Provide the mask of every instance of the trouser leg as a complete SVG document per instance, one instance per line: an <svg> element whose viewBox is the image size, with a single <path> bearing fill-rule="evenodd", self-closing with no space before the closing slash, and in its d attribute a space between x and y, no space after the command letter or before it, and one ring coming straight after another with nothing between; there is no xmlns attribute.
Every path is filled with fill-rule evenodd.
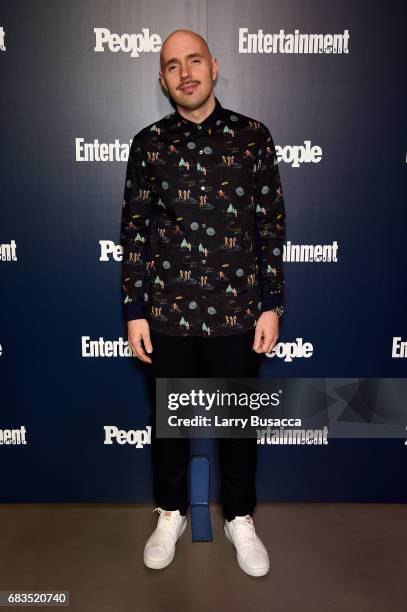
<svg viewBox="0 0 407 612"><path fill-rule="evenodd" d="M189 440L185 438L164 438L156 437L156 427L155 408L156 404L155 379L159 377L167 378L176 377L194 377L198 375L196 369L196 353L194 346L193 338L171 336L157 333L150 329L150 333L153 347L151 370L148 382L149 386L151 411L150 417L152 429L151 444L151 451L153 475L153 493L156 505L167 510L180 510L181 514L186 514L189 505L188 497Z"/></svg>
<svg viewBox="0 0 407 612"><path fill-rule="evenodd" d="M257 502L255 485L257 461L257 438L219 438L218 442L221 483L221 500L223 512L226 519L230 521L237 515L253 514ZM201 377L213 377L258 378L261 356L253 351L254 330L240 334L215 338L206 338L201 340L199 356L200 362Z"/></svg>

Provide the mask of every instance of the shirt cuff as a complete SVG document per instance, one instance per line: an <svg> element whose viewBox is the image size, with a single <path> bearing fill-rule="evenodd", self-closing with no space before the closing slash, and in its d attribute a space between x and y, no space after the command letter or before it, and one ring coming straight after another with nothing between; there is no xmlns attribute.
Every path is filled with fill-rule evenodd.
<svg viewBox="0 0 407 612"><path fill-rule="evenodd" d="M146 307L144 299L141 298L134 301L126 303L124 306L124 312L125 320L127 321L146 318Z"/></svg>
<svg viewBox="0 0 407 612"><path fill-rule="evenodd" d="M261 300L261 313L268 311L273 311L280 317L284 314L284 307L281 301L281 296L275 295L277 296L273 296L267 297Z"/></svg>

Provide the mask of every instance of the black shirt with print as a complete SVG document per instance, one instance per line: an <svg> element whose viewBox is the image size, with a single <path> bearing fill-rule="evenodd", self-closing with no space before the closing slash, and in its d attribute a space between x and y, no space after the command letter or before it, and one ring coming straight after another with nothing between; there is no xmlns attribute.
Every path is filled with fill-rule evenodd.
<svg viewBox="0 0 407 612"><path fill-rule="evenodd" d="M284 285L282 265L285 234L285 206L273 139L267 127L261 122L223 107L215 96L215 109L203 122L197 123L185 119L177 110L141 130L133 138L128 159L120 235L123 252L122 275L123 299L126 321L145 317L154 331L176 336L216 337L244 332L254 327L262 311L274 310L280 317L284 310L282 302Z"/></svg>

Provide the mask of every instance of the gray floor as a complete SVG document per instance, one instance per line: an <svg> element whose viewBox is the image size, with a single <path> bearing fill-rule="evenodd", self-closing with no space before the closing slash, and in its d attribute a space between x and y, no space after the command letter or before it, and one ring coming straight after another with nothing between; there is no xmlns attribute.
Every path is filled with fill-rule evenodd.
<svg viewBox="0 0 407 612"><path fill-rule="evenodd" d="M254 518L257 531L268 548L272 570L267 577L253 578L243 573L237 565L234 548L224 535L220 505L211 504L214 541L209 543L191 542L190 523L179 541L174 562L163 570L150 570L143 565L142 554L145 541L155 526L158 517L152 505L115 504L17 504L0 506L0 590L70 590L71 610L88 612L161 611L193 612L230 610L234 612L254 610L332 612L403 612L407 611L407 506L383 504L258 504Z"/></svg>

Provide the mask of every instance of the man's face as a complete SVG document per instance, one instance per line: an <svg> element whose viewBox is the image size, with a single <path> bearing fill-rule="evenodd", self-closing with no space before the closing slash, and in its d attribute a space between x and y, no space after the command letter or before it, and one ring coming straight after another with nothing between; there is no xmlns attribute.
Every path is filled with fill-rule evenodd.
<svg viewBox="0 0 407 612"><path fill-rule="evenodd" d="M162 85L168 92L176 104L189 110L194 110L202 105L209 96L213 89L213 85L217 75L217 60L211 57L205 45L197 38L185 35L179 35L167 41L162 56L162 69L159 74Z"/></svg>

